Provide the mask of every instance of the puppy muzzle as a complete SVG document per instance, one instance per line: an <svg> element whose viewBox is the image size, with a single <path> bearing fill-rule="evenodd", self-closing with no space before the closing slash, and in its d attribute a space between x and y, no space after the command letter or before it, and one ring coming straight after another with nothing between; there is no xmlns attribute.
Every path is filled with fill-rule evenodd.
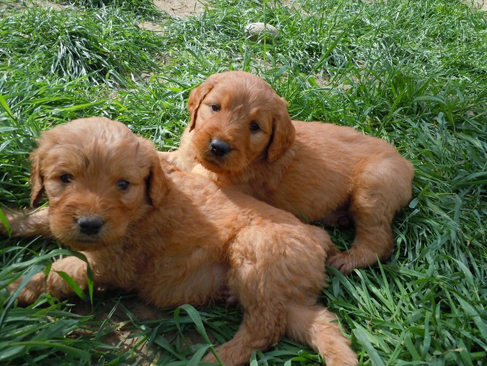
<svg viewBox="0 0 487 366"><path fill-rule="evenodd" d="M209 144L209 149L212 154L216 157L220 158L223 157L231 152L232 148L231 147L226 141L218 139L212 139Z"/></svg>
<svg viewBox="0 0 487 366"><path fill-rule="evenodd" d="M99 234L101 230L104 225L104 221L99 217L95 216L81 216L77 221L77 226L80 233L85 235L94 236Z"/></svg>

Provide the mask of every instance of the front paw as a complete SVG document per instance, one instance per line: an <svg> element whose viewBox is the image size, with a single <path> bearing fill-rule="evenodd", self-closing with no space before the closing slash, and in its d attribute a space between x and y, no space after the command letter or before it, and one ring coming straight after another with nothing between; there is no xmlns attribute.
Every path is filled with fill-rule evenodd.
<svg viewBox="0 0 487 366"><path fill-rule="evenodd" d="M18 303L22 305L27 305L31 304L37 300L42 293L46 292L46 278L43 273L39 273L34 275L31 279L20 292L17 296ZM20 278L12 283L7 288L10 293L14 293L18 288L22 282L24 278Z"/></svg>

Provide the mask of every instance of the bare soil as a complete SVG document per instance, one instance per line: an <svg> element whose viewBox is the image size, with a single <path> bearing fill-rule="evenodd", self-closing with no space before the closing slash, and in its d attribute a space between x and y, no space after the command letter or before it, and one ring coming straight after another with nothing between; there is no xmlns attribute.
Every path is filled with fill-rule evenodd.
<svg viewBox="0 0 487 366"><path fill-rule="evenodd" d="M202 2L197 0L154 0L154 5L160 10L165 12L174 17L186 17L197 14L202 10L203 6Z"/></svg>
<svg viewBox="0 0 487 366"><path fill-rule="evenodd" d="M467 3L472 3L473 6L478 8L479 9L487 12L487 0L474 0L472 1L466 0Z"/></svg>

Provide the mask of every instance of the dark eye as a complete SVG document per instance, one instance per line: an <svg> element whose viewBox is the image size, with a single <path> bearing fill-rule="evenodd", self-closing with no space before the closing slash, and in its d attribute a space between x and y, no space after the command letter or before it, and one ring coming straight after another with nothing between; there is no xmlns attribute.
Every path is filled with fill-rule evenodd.
<svg viewBox="0 0 487 366"><path fill-rule="evenodd" d="M59 178L61 182L67 184L71 182L73 178L74 177L70 174L64 174L59 177Z"/></svg>
<svg viewBox="0 0 487 366"><path fill-rule="evenodd" d="M211 105L212 110L216 112L220 111L221 107L221 106L217 104L212 104L214 105Z"/></svg>
<svg viewBox="0 0 487 366"><path fill-rule="evenodd" d="M257 122L253 121L250 124L250 130L252 131L256 131L260 130L260 127Z"/></svg>
<svg viewBox="0 0 487 366"><path fill-rule="evenodd" d="M119 180L117 183L117 188L122 191L126 191L129 188L130 184L128 181L124 180Z"/></svg>

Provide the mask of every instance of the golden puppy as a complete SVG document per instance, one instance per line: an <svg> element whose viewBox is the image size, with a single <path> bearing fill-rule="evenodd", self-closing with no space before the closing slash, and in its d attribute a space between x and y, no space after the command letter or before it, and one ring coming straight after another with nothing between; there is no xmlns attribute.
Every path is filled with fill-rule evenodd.
<svg viewBox="0 0 487 366"><path fill-rule="evenodd" d="M160 153L165 159L185 170L194 170L209 176L216 181L236 187L240 190L272 205L290 212L306 221L320 221L329 225L346 224L351 217L357 226L353 247L346 253L335 252L328 262L346 274L354 268L369 266L377 261L387 259L393 251L393 237L391 223L396 212L408 203L411 197L411 184L414 173L413 166L406 160L388 143L380 139L364 135L350 128L326 123L291 121L287 111L287 104L263 79L245 72L235 71L212 75L202 84L191 92L188 104L191 120L181 139L179 151L171 153Z"/></svg>
<svg viewBox="0 0 487 366"><path fill-rule="evenodd" d="M152 143L131 133L123 124L101 118L78 119L44 133L40 140L40 146L32 153L32 203L36 203L45 189L50 207L30 216L12 215L8 217L14 234L22 236L50 233L62 243L85 254L91 267L95 284L104 288L114 287L136 291L148 302L161 307L172 307L187 303L200 305L220 298L229 292L240 300L244 313L244 320L234 338L216 349L220 358L227 366L247 363L254 349L266 349L277 343L284 334L299 342L305 342L319 352L329 365L356 365L357 359L330 312L315 301L325 283L324 265L330 240L324 231L301 223L293 216L231 189L221 189L205 177L181 171L160 160ZM65 271L84 289L87 285L87 264L74 256L55 261L47 278L43 273L37 274L20 293L18 299L24 303L31 303L45 290L57 297L65 297L73 291L55 272ZM205 361L217 361L211 353Z"/></svg>

